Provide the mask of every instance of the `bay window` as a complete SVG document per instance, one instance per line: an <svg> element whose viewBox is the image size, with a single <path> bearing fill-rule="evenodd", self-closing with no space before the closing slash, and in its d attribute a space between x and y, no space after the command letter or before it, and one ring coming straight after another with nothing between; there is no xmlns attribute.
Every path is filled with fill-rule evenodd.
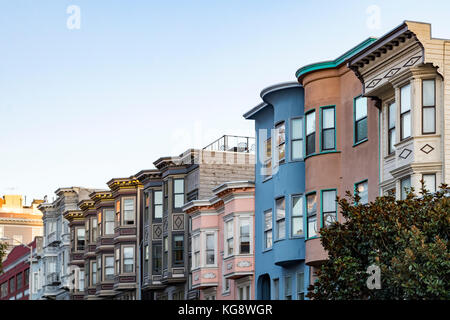
<svg viewBox="0 0 450 320"><path fill-rule="evenodd" d="M277 134L277 141L278 157L278 161L279 163L284 162L285 158L285 123L284 121L280 123L275 127Z"/></svg>
<svg viewBox="0 0 450 320"><path fill-rule="evenodd" d="M334 150L335 148L335 107L326 107L321 109L322 113L322 120L321 147L321 151L327 151Z"/></svg>
<svg viewBox="0 0 450 320"><path fill-rule="evenodd" d="M271 248L272 246L272 210L269 210L264 213L264 247L267 248Z"/></svg>
<svg viewBox="0 0 450 320"><path fill-rule="evenodd" d="M423 80L422 83L422 134L432 134L436 133L436 108L435 79L429 80Z"/></svg>
<svg viewBox="0 0 450 320"><path fill-rule="evenodd" d="M303 196L293 196L292 199L292 224L291 222L292 228L292 236L303 236L304 234L303 219L304 207L303 200Z"/></svg>
<svg viewBox="0 0 450 320"><path fill-rule="evenodd" d="M158 190L160 191L154 191L153 194L153 219L161 219L163 215L163 196L162 191Z"/></svg>
<svg viewBox="0 0 450 320"><path fill-rule="evenodd" d="M105 256L105 273L104 271L105 276L105 280L113 280L114 278L114 256Z"/></svg>
<svg viewBox="0 0 450 320"><path fill-rule="evenodd" d="M173 235L173 264L174 266L178 266L183 265L183 252L184 246L183 244L184 240L184 236L182 235Z"/></svg>
<svg viewBox="0 0 450 320"><path fill-rule="evenodd" d="M316 193L313 193L306 196L307 208L307 234L308 238L311 238L317 236L317 208Z"/></svg>
<svg viewBox="0 0 450 320"><path fill-rule="evenodd" d="M123 202L124 217L123 215L124 223L126 225L133 225L135 222L135 203L134 199L124 199Z"/></svg>
<svg viewBox="0 0 450 320"><path fill-rule="evenodd" d="M134 247L130 246L128 246L123 248L123 257L124 255L123 264L123 272L126 273L133 273L134 271Z"/></svg>
<svg viewBox="0 0 450 320"><path fill-rule="evenodd" d="M367 106L367 98L360 96L354 99L354 122L355 120L354 127L354 144L357 144L366 140L368 136L368 124L367 117L368 113Z"/></svg>
<svg viewBox="0 0 450 320"><path fill-rule="evenodd" d="M214 265L215 263L215 235L212 233L208 234L207 232L206 237L206 265Z"/></svg>
<svg viewBox="0 0 450 320"><path fill-rule="evenodd" d="M105 235L110 235L114 234L114 218L115 218L113 209L106 209L102 212L104 213L105 223Z"/></svg>
<svg viewBox="0 0 450 320"><path fill-rule="evenodd" d="M395 152L396 134L396 103L394 102L388 105L388 155L392 154Z"/></svg>
<svg viewBox="0 0 450 320"><path fill-rule="evenodd" d="M250 220L247 218L243 218L239 219L240 227L239 250L240 254L249 254L250 252Z"/></svg>
<svg viewBox="0 0 450 320"><path fill-rule="evenodd" d="M306 157L315 153L315 138L316 124L315 111L311 111L313 112L309 112L306 116Z"/></svg>
<svg viewBox="0 0 450 320"><path fill-rule="evenodd" d="M226 249L225 251L227 256L232 255L233 255L234 251L234 224L233 220L232 220L225 222L226 228Z"/></svg>
<svg viewBox="0 0 450 320"><path fill-rule="evenodd" d="M174 179L173 182L173 194L174 208L180 208L183 206L184 202L184 179Z"/></svg>
<svg viewBox="0 0 450 320"><path fill-rule="evenodd" d="M411 86L409 83L400 89L400 105L401 113L400 117L401 131L401 141L411 136Z"/></svg>
<svg viewBox="0 0 450 320"><path fill-rule="evenodd" d="M291 119L291 159L292 161L299 160L303 159L303 119L301 118Z"/></svg>
<svg viewBox="0 0 450 320"><path fill-rule="evenodd" d="M330 226L332 223L336 222L337 217L337 213L336 190L326 190L322 192L322 218L323 226L326 227Z"/></svg>
<svg viewBox="0 0 450 320"><path fill-rule="evenodd" d="M286 231L285 226L285 199L284 197L276 200L276 231L277 231L276 235L278 240L283 238L284 240Z"/></svg>

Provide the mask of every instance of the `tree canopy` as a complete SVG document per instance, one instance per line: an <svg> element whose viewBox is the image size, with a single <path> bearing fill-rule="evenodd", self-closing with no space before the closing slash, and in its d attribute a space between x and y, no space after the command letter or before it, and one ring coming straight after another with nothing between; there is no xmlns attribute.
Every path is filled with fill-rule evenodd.
<svg viewBox="0 0 450 320"><path fill-rule="evenodd" d="M360 199L358 195L352 196L348 191L345 198L337 200L345 221L338 222L320 231L322 246L328 251L329 259L319 268L317 281L309 287L308 297L314 299L387 299L391 300L418 299L450 299L450 254L448 241L450 230L450 190L447 185L441 185L439 192L431 194L424 188L422 180L422 187L418 196L414 194L414 189L410 188L406 200L397 200L391 195L380 197L370 204L358 204ZM369 276L368 267L375 265L380 269L381 289L370 289L366 283Z"/></svg>

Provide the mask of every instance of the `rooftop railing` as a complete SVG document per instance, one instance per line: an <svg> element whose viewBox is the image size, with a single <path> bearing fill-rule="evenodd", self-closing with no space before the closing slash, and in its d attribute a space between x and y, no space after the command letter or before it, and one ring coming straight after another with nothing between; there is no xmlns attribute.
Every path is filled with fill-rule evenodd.
<svg viewBox="0 0 450 320"><path fill-rule="evenodd" d="M252 137L240 136L224 135L210 144L203 148L203 150L208 151L221 151L236 152L251 153L255 153L256 147L255 140L256 139Z"/></svg>

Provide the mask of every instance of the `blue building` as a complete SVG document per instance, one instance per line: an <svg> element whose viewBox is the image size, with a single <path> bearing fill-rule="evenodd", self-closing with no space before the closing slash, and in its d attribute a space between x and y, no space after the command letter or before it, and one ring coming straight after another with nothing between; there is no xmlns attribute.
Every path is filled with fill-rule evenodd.
<svg viewBox="0 0 450 320"><path fill-rule="evenodd" d="M304 148L303 144L304 88L296 82L288 82L268 87L261 92L262 103L246 113L244 117L255 121L257 144L257 158L255 168L255 268L256 299L289 300L303 299L306 293L309 276L309 268L305 266L305 256L304 219L305 165L303 160Z"/></svg>

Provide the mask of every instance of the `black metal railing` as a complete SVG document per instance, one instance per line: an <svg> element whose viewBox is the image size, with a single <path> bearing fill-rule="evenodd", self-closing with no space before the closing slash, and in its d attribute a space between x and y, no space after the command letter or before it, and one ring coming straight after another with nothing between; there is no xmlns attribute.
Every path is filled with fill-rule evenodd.
<svg viewBox="0 0 450 320"><path fill-rule="evenodd" d="M240 136L224 135L210 144L203 148L203 150L208 151L221 151L236 152L251 153L255 153L256 146L255 143L255 138L252 137Z"/></svg>

